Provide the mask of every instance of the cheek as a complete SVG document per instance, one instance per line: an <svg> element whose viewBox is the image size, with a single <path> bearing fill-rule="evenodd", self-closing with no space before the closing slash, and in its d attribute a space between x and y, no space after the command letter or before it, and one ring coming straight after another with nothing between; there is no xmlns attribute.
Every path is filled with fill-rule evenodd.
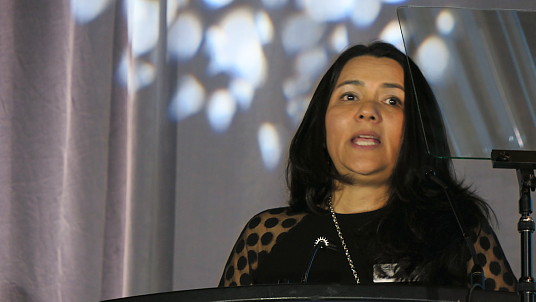
<svg viewBox="0 0 536 302"><path fill-rule="evenodd" d="M327 145L332 144L332 145L336 144L344 133L343 129L348 129L345 125L345 121L341 118L332 113L332 114L327 113L325 121L326 137L326 141Z"/></svg>
<svg viewBox="0 0 536 302"><path fill-rule="evenodd" d="M392 131L393 135L392 140L394 146L398 154L398 149L399 151L403 140L404 132L404 116L402 115L401 117L397 117L394 121L391 127L392 127Z"/></svg>
<svg viewBox="0 0 536 302"><path fill-rule="evenodd" d="M326 139L326 145L329 156L332 158L339 144L342 135L341 130L343 127L340 119L336 118L333 114L328 112L326 115L325 123Z"/></svg>

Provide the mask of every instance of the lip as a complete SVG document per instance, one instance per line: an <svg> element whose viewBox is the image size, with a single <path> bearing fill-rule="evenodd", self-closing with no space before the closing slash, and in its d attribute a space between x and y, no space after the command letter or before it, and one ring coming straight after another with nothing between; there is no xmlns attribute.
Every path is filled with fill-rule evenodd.
<svg viewBox="0 0 536 302"><path fill-rule="evenodd" d="M372 149L377 147L382 144L380 136L376 133L372 131L362 131L357 133L356 133L351 137L350 142L351 143L353 147L365 149Z"/></svg>

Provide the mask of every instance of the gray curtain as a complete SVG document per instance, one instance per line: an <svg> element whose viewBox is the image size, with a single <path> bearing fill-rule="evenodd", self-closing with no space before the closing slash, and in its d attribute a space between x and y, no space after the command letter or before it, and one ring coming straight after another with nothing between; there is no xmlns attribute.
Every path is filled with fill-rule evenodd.
<svg viewBox="0 0 536 302"><path fill-rule="evenodd" d="M2 0L0 6L0 63L2 67L0 87L0 187L2 192L0 206L0 301L92 301L149 292L167 291L172 289L173 243L174 187L175 138L173 125L166 124L164 100L165 82L165 32L160 32L152 49L134 58L132 48L132 12L125 1L108 1L95 21L83 23L73 17L74 1ZM153 69L153 79L142 87L136 77L141 62ZM164 27L166 2L153 1ZM119 81L120 72L131 77L126 81ZM115 68L126 64L122 71Z"/></svg>

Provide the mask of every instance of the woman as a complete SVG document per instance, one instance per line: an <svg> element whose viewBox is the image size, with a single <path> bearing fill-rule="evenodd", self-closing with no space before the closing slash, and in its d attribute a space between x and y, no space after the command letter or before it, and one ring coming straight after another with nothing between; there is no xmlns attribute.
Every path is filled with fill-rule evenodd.
<svg viewBox="0 0 536 302"><path fill-rule="evenodd" d="M290 207L267 210L253 217L244 229L233 249L219 286L307 282L312 283L328 283L367 284L390 281L409 282L437 286L468 286L468 274L474 269L474 258L483 268L486 289L514 291L516 281L488 221L490 212L487 204L455 178L449 159L428 156L427 144L448 154L445 131L432 91L416 65L392 45L378 42L369 46L359 45L350 48L341 54L321 80L290 146L287 174L290 196ZM465 241L449 202L449 196L458 214L460 225L470 233L471 240ZM427 169L433 169L445 184L439 185L424 174ZM469 250L473 246L476 253L472 258ZM443 186L448 186L448 195Z"/></svg>

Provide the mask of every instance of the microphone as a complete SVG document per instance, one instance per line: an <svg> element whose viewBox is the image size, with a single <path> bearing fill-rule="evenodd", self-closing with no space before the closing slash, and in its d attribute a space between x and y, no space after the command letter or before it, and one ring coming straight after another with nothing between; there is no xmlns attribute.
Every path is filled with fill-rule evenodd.
<svg viewBox="0 0 536 302"><path fill-rule="evenodd" d="M454 216L456 220L458 227L461 232L474 263L471 273L470 281L471 285L471 289L469 294L471 295L473 288L479 287L485 290L484 275L482 266L478 258L473 244L471 239L469 235L460 221L459 217L450 197L448 189L448 185L444 182L436 175L436 171L430 167L426 167L424 173L427 178L442 188L444 193L447 198L449 205Z"/></svg>
<svg viewBox="0 0 536 302"><path fill-rule="evenodd" d="M434 169L430 167L426 167L424 173L427 178L431 180L439 186L444 190L447 190L448 188L448 187L441 179L436 176L436 173ZM450 199L448 198L449 199L449 203L450 203Z"/></svg>
<svg viewBox="0 0 536 302"><path fill-rule="evenodd" d="M316 255L320 249L327 248L331 249L336 251L338 249L332 244L330 244L326 237L320 237L315 240L314 246L309 260L309 261L302 279L302 283L307 283L308 281L310 271Z"/></svg>

